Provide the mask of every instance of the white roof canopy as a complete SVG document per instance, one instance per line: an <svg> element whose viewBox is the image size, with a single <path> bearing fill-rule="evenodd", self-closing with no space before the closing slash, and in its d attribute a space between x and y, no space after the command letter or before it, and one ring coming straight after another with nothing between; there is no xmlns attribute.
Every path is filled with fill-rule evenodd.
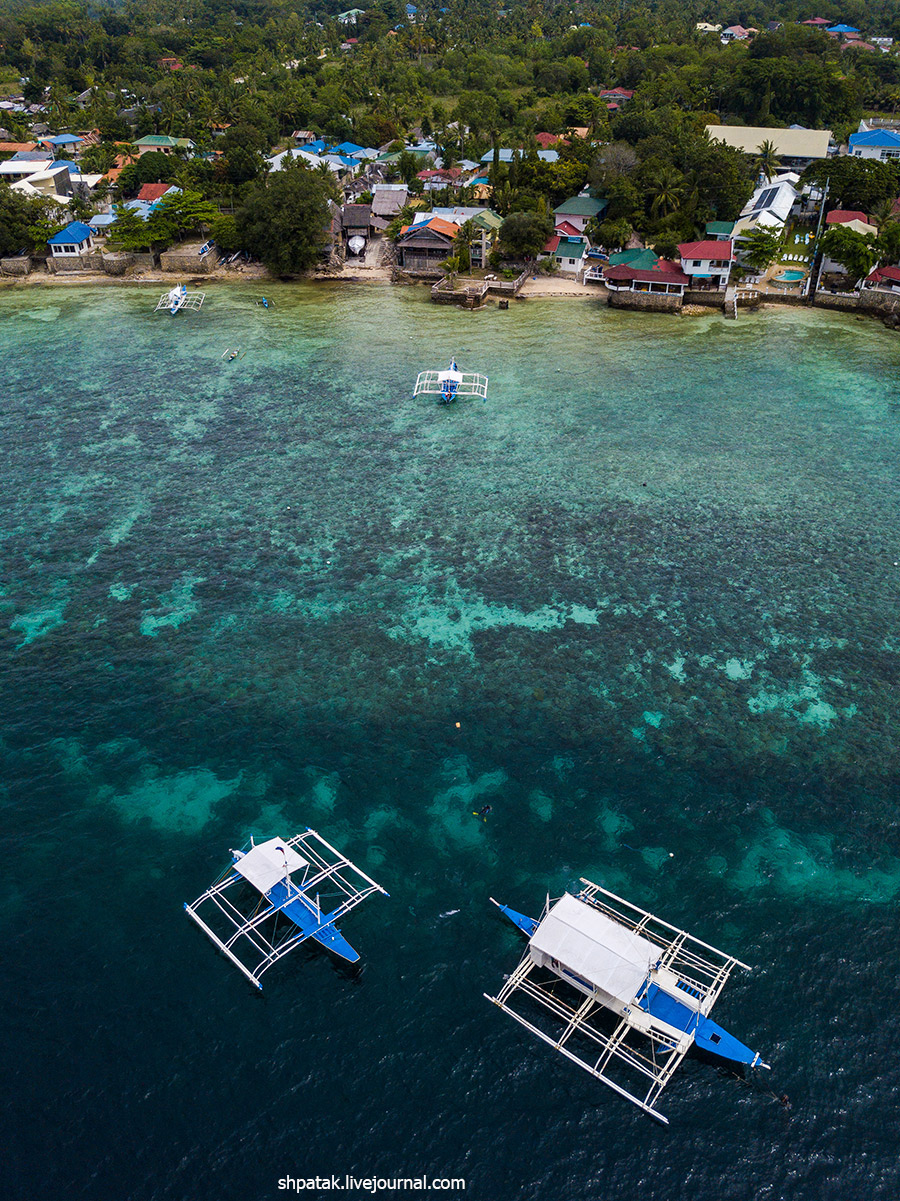
<svg viewBox="0 0 900 1201"><path fill-rule="evenodd" d="M309 864L289 846L285 840L274 838L255 846L238 860L234 869L260 892L266 894L272 887L294 871L305 867Z"/></svg>
<svg viewBox="0 0 900 1201"><path fill-rule="evenodd" d="M653 964L657 962L662 952L659 946L612 920L593 907L566 893L552 908L540 924L529 945L601 989L606 993L627 1003L633 1000Z"/></svg>

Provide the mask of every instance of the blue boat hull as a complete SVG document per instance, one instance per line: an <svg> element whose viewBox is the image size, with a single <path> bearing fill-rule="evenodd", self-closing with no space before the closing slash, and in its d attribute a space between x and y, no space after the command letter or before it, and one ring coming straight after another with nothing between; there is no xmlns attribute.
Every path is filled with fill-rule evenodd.
<svg viewBox="0 0 900 1201"><path fill-rule="evenodd" d="M359 954L347 941L333 924L328 921L327 914L323 917L313 904L302 895L284 905L288 894L284 883L278 883L267 894L269 900L276 906L284 906L281 911L297 926L299 930L339 957L350 963L356 963L360 958Z"/></svg>
<svg viewBox="0 0 900 1201"><path fill-rule="evenodd" d="M540 924L537 920L533 919L514 910L507 906L495 902L503 915L509 919L513 924L523 932L530 937L534 934Z"/></svg>
<svg viewBox="0 0 900 1201"><path fill-rule="evenodd" d="M754 1066L759 1062L759 1055L743 1044L710 1018L700 1016L697 1012L662 990L656 984L646 983L636 998L636 1004L647 1013L686 1033L693 1033L695 1046L719 1057L735 1063Z"/></svg>

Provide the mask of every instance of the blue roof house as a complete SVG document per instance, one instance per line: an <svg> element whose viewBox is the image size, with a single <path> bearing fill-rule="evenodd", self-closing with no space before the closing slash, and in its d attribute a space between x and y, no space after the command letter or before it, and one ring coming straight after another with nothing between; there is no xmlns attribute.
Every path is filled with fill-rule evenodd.
<svg viewBox="0 0 900 1201"><path fill-rule="evenodd" d="M331 153L350 157L365 149L365 148L349 141L345 141L336 146L331 148Z"/></svg>
<svg viewBox="0 0 900 1201"><path fill-rule="evenodd" d="M886 129L880 129L854 133L849 137L849 152L851 156L883 161L887 160L900 159L900 134L892 130Z"/></svg>
<svg viewBox="0 0 900 1201"><path fill-rule="evenodd" d="M80 255L91 250L93 246L91 227L81 222L75 221L49 239L48 243L53 257Z"/></svg>

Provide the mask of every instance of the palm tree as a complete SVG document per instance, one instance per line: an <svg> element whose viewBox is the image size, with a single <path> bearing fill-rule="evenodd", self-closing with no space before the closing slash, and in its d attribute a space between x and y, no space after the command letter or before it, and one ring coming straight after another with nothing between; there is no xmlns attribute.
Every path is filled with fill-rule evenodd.
<svg viewBox="0 0 900 1201"><path fill-rule="evenodd" d="M767 139L759 146L757 156L754 162L754 168L769 181L776 172L780 164L780 158L772 141Z"/></svg>
<svg viewBox="0 0 900 1201"><path fill-rule="evenodd" d="M649 187L651 198L651 213L654 218L666 217L676 210L684 194L684 180L682 174L672 166L662 166L651 181Z"/></svg>
<svg viewBox="0 0 900 1201"><path fill-rule="evenodd" d="M870 215L873 222L880 230L890 222L896 221L898 215L894 210L895 201L890 198L886 198L878 203L879 204L872 208Z"/></svg>

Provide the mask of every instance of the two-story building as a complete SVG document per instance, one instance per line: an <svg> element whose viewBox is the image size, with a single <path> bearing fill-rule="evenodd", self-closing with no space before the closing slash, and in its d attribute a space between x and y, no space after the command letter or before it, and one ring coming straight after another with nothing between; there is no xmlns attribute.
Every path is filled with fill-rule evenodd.
<svg viewBox="0 0 900 1201"><path fill-rule="evenodd" d="M704 240L697 242L682 243L678 246L681 268L690 281L691 288L724 290L727 286L733 259L733 246L732 241Z"/></svg>

